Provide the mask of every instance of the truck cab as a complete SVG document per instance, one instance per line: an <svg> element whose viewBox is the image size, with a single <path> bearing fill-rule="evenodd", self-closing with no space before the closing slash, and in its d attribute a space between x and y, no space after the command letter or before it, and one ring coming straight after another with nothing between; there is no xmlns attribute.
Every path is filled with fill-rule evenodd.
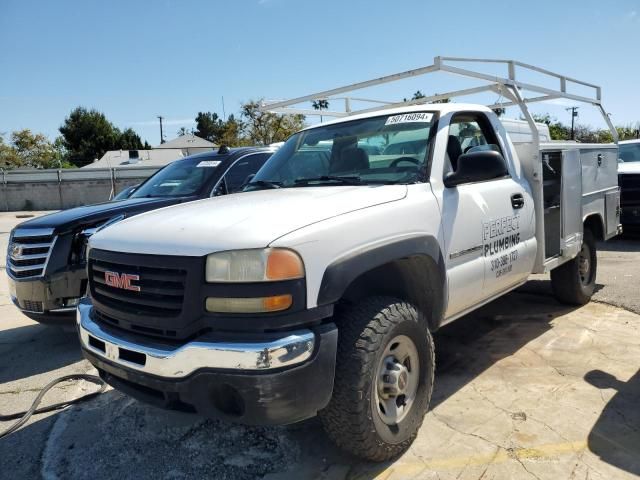
<svg viewBox="0 0 640 480"><path fill-rule="evenodd" d="M287 424L318 415L328 435L339 446L367 460L385 461L409 448L428 409L434 380L435 346L430 332L525 283L532 272L551 271L553 289L560 300L577 305L588 302L596 285L595 241L617 234L616 146L542 145L538 130L529 114L530 142L515 144L493 109L479 104L450 103L428 104L429 99L346 114L337 120L300 131L287 140L244 189L243 194L168 208L121 222L91 237L88 259L89 297L79 304L77 323L84 355L112 386L155 405L251 424ZM302 98L320 99L346 91L344 87ZM511 90L515 102L520 92Z"/></svg>

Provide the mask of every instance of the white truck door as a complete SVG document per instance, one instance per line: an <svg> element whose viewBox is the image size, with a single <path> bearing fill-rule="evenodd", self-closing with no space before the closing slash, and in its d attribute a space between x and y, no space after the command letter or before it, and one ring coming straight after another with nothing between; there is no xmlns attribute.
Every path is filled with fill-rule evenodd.
<svg viewBox="0 0 640 480"><path fill-rule="evenodd" d="M535 262L537 247L535 232L535 212L533 199L529 185L515 151L497 117L494 121L498 134L496 140L501 139L503 146L502 151L509 170L509 177L491 182L493 187L487 195L488 215L483 221L483 254L485 259L484 294L485 298L493 297L525 281L531 273ZM493 135L496 131L492 129L488 135Z"/></svg>
<svg viewBox="0 0 640 480"><path fill-rule="evenodd" d="M493 295L526 278L531 268L531 256L535 257L535 238L533 242L533 255L523 246L525 242L533 238L533 200L523 185L510 176L486 181L474 181L451 188L444 188L442 206L447 268L449 277L449 300L446 316L450 317L466 310ZM445 176L448 168L455 171L459 156L473 149L497 149L502 152L505 142L500 143L487 117L480 112L461 112L454 115L450 122L447 149L447 158L450 168L445 161ZM524 263L519 256L523 253ZM526 222L521 221L524 215Z"/></svg>
<svg viewBox="0 0 640 480"><path fill-rule="evenodd" d="M445 259L448 275L448 288L449 294L447 311L445 317L452 316L476 304L482 297L482 293L484 277L484 259L482 249L482 233L480 220L484 216L486 205L482 193L475 189L473 184L459 186L455 188L445 188L443 192L442 215L445 244Z"/></svg>
<svg viewBox="0 0 640 480"><path fill-rule="evenodd" d="M446 261L449 281L449 290L448 307L445 316L450 317L465 311L480 302L484 297L485 260L483 246L483 223L490 215L494 182L471 182L452 188L443 188L442 206ZM489 144L479 124L485 124L485 130L491 130L487 122L479 122L481 114L476 113L457 113L452 116L449 126L444 169L444 175L456 170L459 157L470 149L485 146Z"/></svg>

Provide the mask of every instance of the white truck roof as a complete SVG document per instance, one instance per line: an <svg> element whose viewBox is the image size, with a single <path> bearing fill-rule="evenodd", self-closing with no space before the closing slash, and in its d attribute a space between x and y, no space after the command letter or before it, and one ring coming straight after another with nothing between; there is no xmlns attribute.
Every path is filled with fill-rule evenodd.
<svg viewBox="0 0 640 480"><path fill-rule="evenodd" d="M442 104L425 104L401 106L390 108L358 113L322 123L323 126L335 124L367 118L371 118L383 115L390 115L414 112L422 112L427 111L437 113L441 115L453 112L464 111L482 111L491 112L489 108L478 104L458 103L446 103ZM307 126L304 130L308 130L317 127L318 125Z"/></svg>

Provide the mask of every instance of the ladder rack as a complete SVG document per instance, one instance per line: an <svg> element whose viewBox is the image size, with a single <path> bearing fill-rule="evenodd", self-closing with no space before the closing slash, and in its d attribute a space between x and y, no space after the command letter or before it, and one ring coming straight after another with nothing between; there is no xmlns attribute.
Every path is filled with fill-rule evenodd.
<svg viewBox="0 0 640 480"><path fill-rule="evenodd" d="M507 101L487 105L493 109L518 106L529 124L535 144L539 143L535 122L528 109L527 104L541 102L563 98L595 106L601 113L616 143L618 142L617 132L601 103L601 87L573 78L558 74L542 68L513 60L486 59L436 56L432 65L356 83L283 101L263 102L260 109L274 113L316 115L342 117L398 107L431 103L431 102L486 92L493 92L507 99ZM429 74L437 71L483 81L485 85L425 97L420 99L398 102L389 102L341 95L358 90L405 79ZM488 74L454 65L461 63L490 64L500 64L506 66L506 76L502 77ZM521 71L535 72L558 82L558 88L554 89L531 83L519 81L518 77ZM314 110L297 105L318 100L343 101L344 110ZM586 87L593 94L586 96L567 92L567 86L572 84ZM352 101L375 103L378 105L356 110L352 109ZM524 97L525 92L534 92L537 96Z"/></svg>

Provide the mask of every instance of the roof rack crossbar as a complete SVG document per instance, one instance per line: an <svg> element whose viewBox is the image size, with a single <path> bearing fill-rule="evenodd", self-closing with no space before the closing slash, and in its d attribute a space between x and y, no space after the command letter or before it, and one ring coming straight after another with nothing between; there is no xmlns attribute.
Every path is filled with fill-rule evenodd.
<svg viewBox="0 0 640 480"><path fill-rule="evenodd" d="M570 100L596 106L603 116L616 142L618 135L601 103L601 87L596 85L515 60L489 59L436 56L432 65L372 79L283 101L263 102L259 109L279 113L301 113L307 115L318 115L340 117L383 109L421 104L488 91L493 91L507 98L508 102L490 104L490 108L501 108L518 105L529 122L530 118L525 104L564 98ZM438 71L487 82L482 86L433 95L419 99L399 102L389 102L351 97L336 97L341 94L396 81L428 74ZM507 77L491 75L467 68L451 65L451 63L475 63L504 64L507 68ZM295 105L321 99L330 101L337 100L344 100L345 112L302 109ZM555 89L519 80L518 69L532 71L559 81L559 87ZM567 91L567 84L574 84L594 90L594 96L578 95ZM384 105L368 108L352 109L351 100ZM536 92L542 96L525 98L522 91Z"/></svg>
<svg viewBox="0 0 640 480"><path fill-rule="evenodd" d="M555 73L546 69L518 61L512 60L486 59L482 59L459 57L440 57L441 61L479 63L503 63L508 65L510 74L508 77L515 81L515 67L517 66L549 76L555 77L561 80L564 79L565 81L578 84L596 89L600 89L600 87L596 85L570 77Z"/></svg>
<svg viewBox="0 0 640 480"><path fill-rule="evenodd" d="M330 99L332 96L351 91L357 90L414 76L423 75L437 70L434 64L430 66L424 67L386 76L341 87L295 98L294 99L277 102L263 106L267 109L283 107L293 105L307 101L311 101L321 99Z"/></svg>

